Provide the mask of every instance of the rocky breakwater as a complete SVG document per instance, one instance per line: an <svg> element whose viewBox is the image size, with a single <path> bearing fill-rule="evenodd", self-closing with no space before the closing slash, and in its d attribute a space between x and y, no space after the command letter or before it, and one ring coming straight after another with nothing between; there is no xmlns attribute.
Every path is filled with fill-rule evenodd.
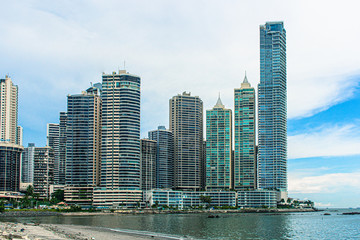
<svg viewBox="0 0 360 240"><path fill-rule="evenodd" d="M52 216L61 215L61 213L53 211L23 211L19 210L21 211L7 211L0 213L0 218L5 217L29 217L46 216Z"/></svg>

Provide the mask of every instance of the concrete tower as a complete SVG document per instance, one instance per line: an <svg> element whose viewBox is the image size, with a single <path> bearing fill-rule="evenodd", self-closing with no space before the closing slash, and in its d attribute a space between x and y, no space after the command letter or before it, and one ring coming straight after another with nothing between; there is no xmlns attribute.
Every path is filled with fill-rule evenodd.
<svg viewBox="0 0 360 240"><path fill-rule="evenodd" d="M170 107L169 111L170 117L170 129L174 136L174 149L175 154L174 163L174 187L178 189L200 190L203 185L203 180L202 182L204 172L202 160L203 136L203 101L197 96L193 96L189 93L184 92L184 93L173 97L169 103Z"/></svg>
<svg viewBox="0 0 360 240"><path fill-rule="evenodd" d="M15 144L19 144L17 124L18 126L18 86L13 84L10 77L6 76L5 79L0 79L0 141L4 141L9 142Z"/></svg>

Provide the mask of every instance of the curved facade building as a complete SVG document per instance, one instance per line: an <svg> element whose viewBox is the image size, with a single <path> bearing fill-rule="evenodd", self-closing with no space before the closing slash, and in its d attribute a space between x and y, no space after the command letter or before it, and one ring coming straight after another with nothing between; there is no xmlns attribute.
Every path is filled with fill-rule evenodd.
<svg viewBox="0 0 360 240"><path fill-rule="evenodd" d="M0 142L0 191L19 191L20 179L21 158L21 154L23 150L23 147L19 145L5 142Z"/></svg>
<svg viewBox="0 0 360 240"><path fill-rule="evenodd" d="M103 74L102 79L102 135L101 158L101 186L110 189L140 189L140 179L141 175L140 158L140 77L130 74L123 70L118 73L114 72L111 74Z"/></svg>

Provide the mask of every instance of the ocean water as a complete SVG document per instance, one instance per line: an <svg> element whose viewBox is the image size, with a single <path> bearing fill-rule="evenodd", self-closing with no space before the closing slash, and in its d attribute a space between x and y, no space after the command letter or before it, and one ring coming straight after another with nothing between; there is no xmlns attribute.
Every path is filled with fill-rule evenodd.
<svg viewBox="0 0 360 240"><path fill-rule="evenodd" d="M220 218L208 218L208 214L165 214L143 215L113 215L91 216L65 216L35 217L3 219L9 221L49 223L93 226L114 229L124 230L143 231L155 233L169 234L180 238L184 237L196 239L360 239L360 215L342 215L343 212L360 211L359 209L355 210L347 209L335 209L318 212L304 213L281 213L276 214L268 213L240 213L218 214ZM323 213L329 213L332 215L327 216Z"/></svg>

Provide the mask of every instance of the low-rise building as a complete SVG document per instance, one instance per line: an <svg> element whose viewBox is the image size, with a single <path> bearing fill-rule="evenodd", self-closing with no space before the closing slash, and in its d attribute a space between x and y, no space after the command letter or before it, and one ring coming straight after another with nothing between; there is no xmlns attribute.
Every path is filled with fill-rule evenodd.
<svg viewBox="0 0 360 240"><path fill-rule="evenodd" d="M64 199L67 204L73 205L77 205L83 207L88 207L92 206L93 202L93 195L94 187L90 186L66 186L64 192Z"/></svg>
<svg viewBox="0 0 360 240"><path fill-rule="evenodd" d="M210 206L222 207L225 206L236 207L236 192L232 191L212 191L196 192L184 191L183 194L183 204L184 208L196 207L203 206L205 203L201 201L201 196L207 196L211 198Z"/></svg>
<svg viewBox="0 0 360 240"><path fill-rule="evenodd" d="M210 206L215 206L219 207L226 206L236 207L236 192L232 191L206 191L202 192L184 191L178 191L162 189L155 189L146 192L146 200L147 204L151 206L155 205L160 207L165 206L182 209L186 208L199 207L207 203L205 203L201 200L201 196L209 196L211 200Z"/></svg>
<svg viewBox="0 0 360 240"><path fill-rule="evenodd" d="M142 190L133 190L113 189L99 188L95 188L93 194L93 206L97 208L106 208L110 209L119 208L133 208L137 207L141 205L143 192Z"/></svg>
<svg viewBox="0 0 360 240"><path fill-rule="evenodd" d="M176 191L168 189L155 189L147 191L146 192L146 205L149 206L159 206L159 207L163 206L167 206L173 208L177 208L182 209L183 207L183 192L181 191Z"/></svg>
<svg viewBox="0 0 360 240"><path fill-rule="evenodd" d="M277 207L277 191L261 190L254 190L250 191L238 191L237 194L237 199L238 207L250 208L269 207Z"/></svg>

